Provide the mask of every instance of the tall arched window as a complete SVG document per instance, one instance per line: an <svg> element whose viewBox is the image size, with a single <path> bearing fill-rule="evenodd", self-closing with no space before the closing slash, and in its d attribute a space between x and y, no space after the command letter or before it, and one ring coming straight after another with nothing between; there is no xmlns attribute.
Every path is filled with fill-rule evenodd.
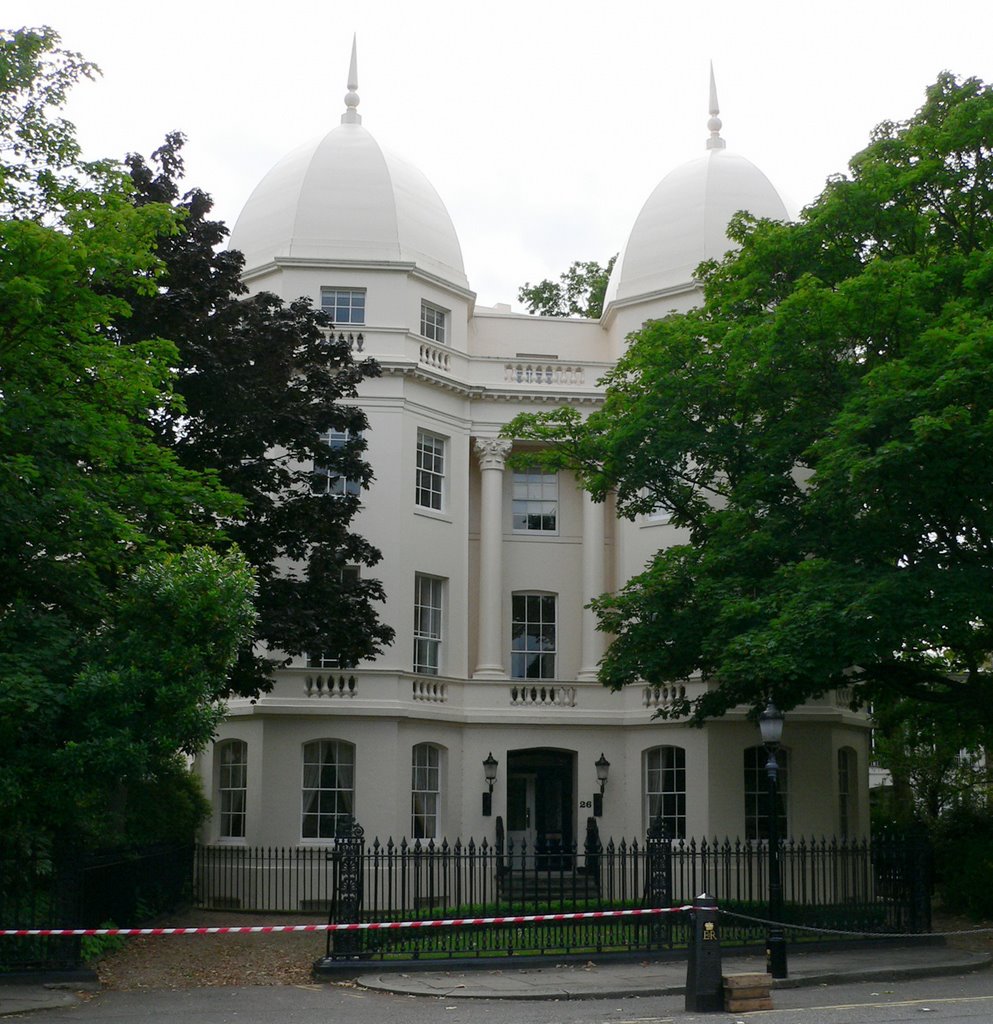
<svg viewBox="0 0 993 1024"><path fill-rule="evenodd" d="M439 834L441 781L441 759L439 747L429 743L421 743L412 747L411 820L411 839L437 838Z"/></svg>
<svg viewBox="0 0 993 1024"><path fill-rule="evenodd" d="M557 628L556 617L556 595L539 593L513 593L512 598L512 627L511 678L525 678L556 679Z"/></svg>
<svg viewBox="0 0 993 1024"><path fill-rule="evenodd" d="M246 834L247 762L247 743L240 740L226 740L215 745L215 756L218 766L219 838L223 840L244 839Z"/></svg>
<svg viewBox="0 0 993 1024"><path fill-rule="evenodd" d="M644 751L644 784L646 818L649 828L660 816L670 838L684 838L686 834L686 773L684 748L672 746L660 746Z"/></svg>
<svg viewBox="0 0 993 1024"><path fill-rule="evenodd" d="M769 839L767 749L763 746L754 746L744 750L745 835L748 840ZM778 833L781 838L788 836L788 752L781 748L777 752L778 773L777 800Z"/></svg>
<svg viewBox="0 0 993 1024"><path fill-rule="evenodd" d="M439 675L442 659L445 580L423 574L415 573L413 671L420 674Z"/></svg>
<svg viewBox="0 0 993 1024"><path fill-rule="evenodd" d="M325 739L306 743L303 747L302 839L330 839L337 836L343 817L354 814L354 746L342 741Z"/></svg>
<svg viewBox="0 0 993 1024"><path fill-rule="evenodd" d="M857 832L858 825L857 802L857 756L855 750L849 746L838 749L838 766L839 836L843 838L849 838Z"/></svg>

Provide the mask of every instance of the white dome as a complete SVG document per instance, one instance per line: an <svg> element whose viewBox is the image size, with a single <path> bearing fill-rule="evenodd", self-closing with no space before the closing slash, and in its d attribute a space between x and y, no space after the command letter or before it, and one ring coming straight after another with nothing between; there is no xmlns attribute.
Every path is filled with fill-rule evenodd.
<svg viewBox="0 0 993 1024"><path fill-rule="evenodd" d="M723 148L711 148L706 154L675 169L663 179L648 198L636 220L626 245L614 267L605 297L605 305L692 284L694 270L705 259L720 258L735 245L725 236L728 223L735 213L745 210L757 217L784 220L789 217L785 204L767 177L750 161Z"/></svg>
<svg viewBox="0 0 993 1024"><path fill-rule="evenodd" d="M383 149L360 123L342 123L320 140L290 153L263 178L248 200L231 233L229 247L244 252L247 271L281 257L334 261L391 262L410 263L451 283L467 289L460 245L449 213L431 183L417 168Z"/></svg>

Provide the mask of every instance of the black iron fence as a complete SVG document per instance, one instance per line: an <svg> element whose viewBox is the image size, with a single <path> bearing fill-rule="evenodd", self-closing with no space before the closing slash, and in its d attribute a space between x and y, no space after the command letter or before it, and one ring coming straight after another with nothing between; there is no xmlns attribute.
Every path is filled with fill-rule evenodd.
<svg viewBox="0 0 993 1024"><path fill-rule="evenodd" d="M787 839L780 844L780 862L785 922L842 932L905 934L927 933L931 928L930 900L932 878L930 845L925 836L883 836L870 840L813 838ZM694 895L704 892L717 897L722 910L758 917L767 917L769 855L768 844L729 839L697 840L675 840L672 845L673 899L677 902L691 902ZM747 923L729 928L725 922L724 936L747 943L763 936Z"/></svg>
<svg viewBox="0 0 993 1024"><path fill-rule="evenodd" d="M124 927L134 925L191 900L192 889L193 846L172 844L86 854L70 847L21 846L16 849L0 845L0 928L91 928L113 924ZM82 941L78 938L48 937L0 937L0 972L31 970L69 970L79 966L82 956Z"/></svg>
<svg viewBox="0 0 993 1024"><path fill-rule="evenodd" d="M360 827L354 824L328 848L200 847L195 862L196 900L199 907L279 912L327 912L337 922L524 915L565 910L597 910L690 904L703 891L717 898L722 909L743 915L723 927L727 941L751 945L764 942L765 928L744 918L768 916L768 846L739 840L670 840L660 832L641 838L601 841L593 818L583 844L516 844L504 839L498 818L496 841L366 841ZM786 922L848 932L911 933L929 931L930 866L926 840L886 836L877 840L797 839L780 845ZM651 951L682 945L686 939L681 918L506 925L489 928L340 933L329 942L330 955L394 957L474 957L539 953Z"/></svg>
<svg viewBox="0 0 993 1024"><path fill-rule="evenodd" d="M195 849L193 874L195 905L204 909L296 913L328 913L334 896L333 847L254 847L231 845L199 846Z"/></svg>
<svg viewBox="0 0 993 1024"><path fill-rule="evenodd" d="M601 841L592 818L582 844L546 843L530 846L505 840L499 818L495 841L368 841L354 823L327 848L161 847L85 855L68 849L0 849L0 928L132 926L192 899L198 907L262 912L319 913L339 922L526 915L560 911L590 911L691 904L702 891L716 897L722 909L742 916L722 919L726 943L763 943L765 927L745 919L766 917L768 902L768 845L736 840L670 840L659 829L642 838ZM917 933L930 931L930 849L924 837L883 836L872 840L797 839L780 844L785 923L858 933ZM329 940L329 955L390 958L469 957L660 950L685 944L685 920L675 916L552 923L516 923L486 928L339 933ZM81 942L72 938L0 938L0 971L70 968L80 963ZM791 942L809 937L794 929Z"/></svg>

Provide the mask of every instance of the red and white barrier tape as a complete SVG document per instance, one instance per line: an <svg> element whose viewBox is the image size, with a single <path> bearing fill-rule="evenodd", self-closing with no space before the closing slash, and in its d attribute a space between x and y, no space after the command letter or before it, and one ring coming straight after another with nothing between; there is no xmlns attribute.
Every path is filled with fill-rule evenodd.
<svg viewBox="0 0 993 1024"><path fill-rule="evenodd" d="M557 913L495 917L484 917L382 922L288 925L191 927L119 928L61 929L54 928L0 929L0 937L22 937L153 936L172 935L241 934L264 934L286 932L324 932L436 928L444 927L534 923L651 916L690 911L693 905L679 907Z"/></svg>

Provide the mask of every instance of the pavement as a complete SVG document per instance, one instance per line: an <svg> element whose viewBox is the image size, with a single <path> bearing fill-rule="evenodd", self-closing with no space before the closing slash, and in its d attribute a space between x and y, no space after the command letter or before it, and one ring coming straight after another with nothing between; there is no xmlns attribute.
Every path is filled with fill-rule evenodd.
<svg viewBox="0 0 993 1024"><path fill-rule="evenodd" d="M567 963L543 967L481 968L445 971L358 970L353 977L359 987L397 994L443 998L534 1000L590 999L651 995L679 995L685 990L686 960L646 961ZM882 947L810 952L789 952L789 978L773 981L773 989L860 982L883 982L968 973L992 966L993 955L934 945L920 945L912 947ZM64 982L45 984L0 984L0 1017L36 1010L65 1008L78 1002L88 993L99 990L99 984ZM763 956L723 956L722 974L757 972L766 970Z"/></svg>

